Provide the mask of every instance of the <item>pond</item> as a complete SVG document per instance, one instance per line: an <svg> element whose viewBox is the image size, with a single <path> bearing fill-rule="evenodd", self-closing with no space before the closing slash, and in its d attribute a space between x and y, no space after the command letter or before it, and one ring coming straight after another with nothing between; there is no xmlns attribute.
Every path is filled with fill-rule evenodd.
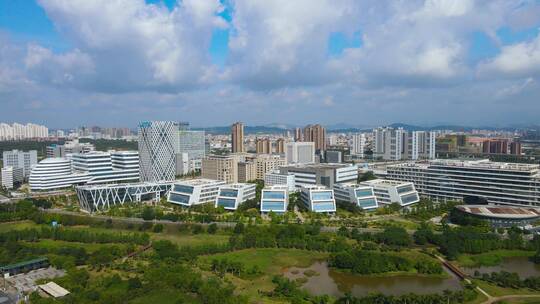
<svg viewBox="0 0 540 304"><path fill-rule="evenodd" d="M307 282L301 286L313 295L322 295L326 294L338 297L350 292L354 296L361 297L370 293L379 292L388 295L400 295L409 293L424 294L440 293L445 290L459 290L462 288L459 280L454 274L448 272L448 277L445 278L439 277L416 275L374 276L365 276L342 272L329 268L326 262L317 262L307 268L290 268L284 270L284 275L290 279L295 279L303 277L307 278ZM307 270L315 271L318 274L310 277L303 274Z"/></svg>
<svg viewBox="0 0 540 304"><path fill-rule="evenodd" d="M522 279L535 276L540 276L540 264L536 264L530 261L528 257L506 257L499 265L493 266L469 267L462 267L462 270L466 273L472 276L476 270L482 273L489 273L502 271L519 273L518 274Z"/></svg>

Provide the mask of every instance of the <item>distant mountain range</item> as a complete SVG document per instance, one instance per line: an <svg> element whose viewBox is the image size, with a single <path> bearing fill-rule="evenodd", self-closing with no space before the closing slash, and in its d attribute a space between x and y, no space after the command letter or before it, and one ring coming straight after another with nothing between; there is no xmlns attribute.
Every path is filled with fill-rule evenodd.
<svg viewBox="0 0 540 304"><path fill-rule="evenodd" d="M442 130L450 130L458 132L460 131L464 132L476 129L506 131L510 131L528 129L540 129L540 126L536 125L520 125L518 124L501 127L485 126L480 126L476 127L455 125L444 125L444 124L429 126L420 126L401 123L394 123L386 126L397 128L402 128L408 131L419 131ZM252 126L246 125L243 131L247 134L282 134L288 130L292 130L296 127L304 127L286 124L273 123L261 126ZM328 131L340 133L369 131L378 126L360 125L355 125L343 123L326 125ZM191 128L195 130L202 130L212 134L227 134L231 131L230 126L217 126L215 127Z"/></svg>

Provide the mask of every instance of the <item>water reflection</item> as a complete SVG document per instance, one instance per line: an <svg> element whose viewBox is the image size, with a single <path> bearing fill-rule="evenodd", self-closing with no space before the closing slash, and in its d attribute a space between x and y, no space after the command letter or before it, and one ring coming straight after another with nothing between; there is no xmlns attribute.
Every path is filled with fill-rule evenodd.
<svg viewBox="0 0 540 304"><path fill-rule="evenodd" d="M400 295L409 293L424 294L439 293L445 290L458 290L462 288L458 278L449 272L448 278L440 278L431 276L409 275L385 276L363 276L350 274L329 269L326 262L318 262L307 268L294 268L286 269L284 275L291 279L306 277L308 281L302 286L313 295L321 295L326 294L336 296L341 296L346 292L350 291L352 295L360 297L370 293L379 292L388 295ZM302 273L309 269L315 271L320 275L307 277Z"/></svg>
<svg viewBox="0 0 540 304"><path fill-rule="evenodd" d="M509 257L504 259L499 265L493 266L484 266L471 268L467 268L463 267L463 271L470 275L474 275L475 270L481 273L489 273L502 271L513 272L518 273L521 279L536 276L540 276L540 265L532 262L526 257Z"/></svg>

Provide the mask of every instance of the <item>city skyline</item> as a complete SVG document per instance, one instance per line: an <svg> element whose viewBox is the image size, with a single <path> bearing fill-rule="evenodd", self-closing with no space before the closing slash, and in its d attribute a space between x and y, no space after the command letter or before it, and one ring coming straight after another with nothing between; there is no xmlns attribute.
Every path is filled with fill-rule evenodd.
<svg viewBox="0 0 540 304"><path fill-rule="evenodd" d="M344 123L375 126L397 122L422 125L453 124L472 126L493 125L532 124L537 122L540 66L540 3L533 1L418 1L394 2L322 1L316 5L308 1L247 2L241 1L96 1L79 5L74 1L40 0L36 1L8 1L0 3L0 100L2 107L0 121L29 121L55 128L67 128L85 124L134 126L142 120L190 120L194 126L221 126L240 120L249 125L288 123L303 125L316 122L325 125Z"/></svg>

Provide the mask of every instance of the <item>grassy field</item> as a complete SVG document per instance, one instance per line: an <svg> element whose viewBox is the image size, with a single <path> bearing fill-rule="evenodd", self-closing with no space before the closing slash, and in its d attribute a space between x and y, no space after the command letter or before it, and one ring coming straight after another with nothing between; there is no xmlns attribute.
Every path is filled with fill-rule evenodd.
<svg viewBox="0 0 540 304"><path fill-rule="evenodd" d="M473 282L475 283L490 295L496 297L507 295L537 295L540 293L534 290L523 288L517 289L500 287L478 279L474 279Z"/></svg>
<svg viewBox="0 0 540 304"><path fill-rule="evenodd" d="M285 268L294 267L307 267L311 265L316 261L326 259L328 254L324 253L293 249L284 249L271 248L267 249L249 249L226 253L199 257L198 264L204 269L208 269L212 259L217 258L226 258L231 261L238 261L243 263L247 269L257 265L263 274L253 278L247 279L243 279L227 274L226 278L236 286L239 293L246 295L252 300L261 299L257 291L271 291L274 287L271 281L273 276L282 273ZM281 303L276 301L266 300L261 303Z"/></svg>
<svg viewBox="0 0 540 304"><path fill-rule="evenodd" d="M72 248L80 247L84 248L90 254L102 248L108 248L112 245L122 248L126 247L126 244L112 243L103 244L91 243L69 242L57 240L43 239L37 242L25 242L25 244L31 247L39 248L54 249L62 247L74 247Z"/></svg>
<svg viewBox="0 0 540 304"><path fill-rule="evenodd" d="M19 230L39 227L34 222L30 221L21 221L17 222L12 222L0 223L0 233L6 232L12 230Z"/></svg>
<svg viewBox="0 0 540 304"><path fill-rule="evenodd" d="M475 255L467 254L462 254L458 257L457 261L460 267L465 267L493 266L500 264L504 258L509 257L528 257L534 255L534 251L514 250L497 250L489 252Z"/></svg>

